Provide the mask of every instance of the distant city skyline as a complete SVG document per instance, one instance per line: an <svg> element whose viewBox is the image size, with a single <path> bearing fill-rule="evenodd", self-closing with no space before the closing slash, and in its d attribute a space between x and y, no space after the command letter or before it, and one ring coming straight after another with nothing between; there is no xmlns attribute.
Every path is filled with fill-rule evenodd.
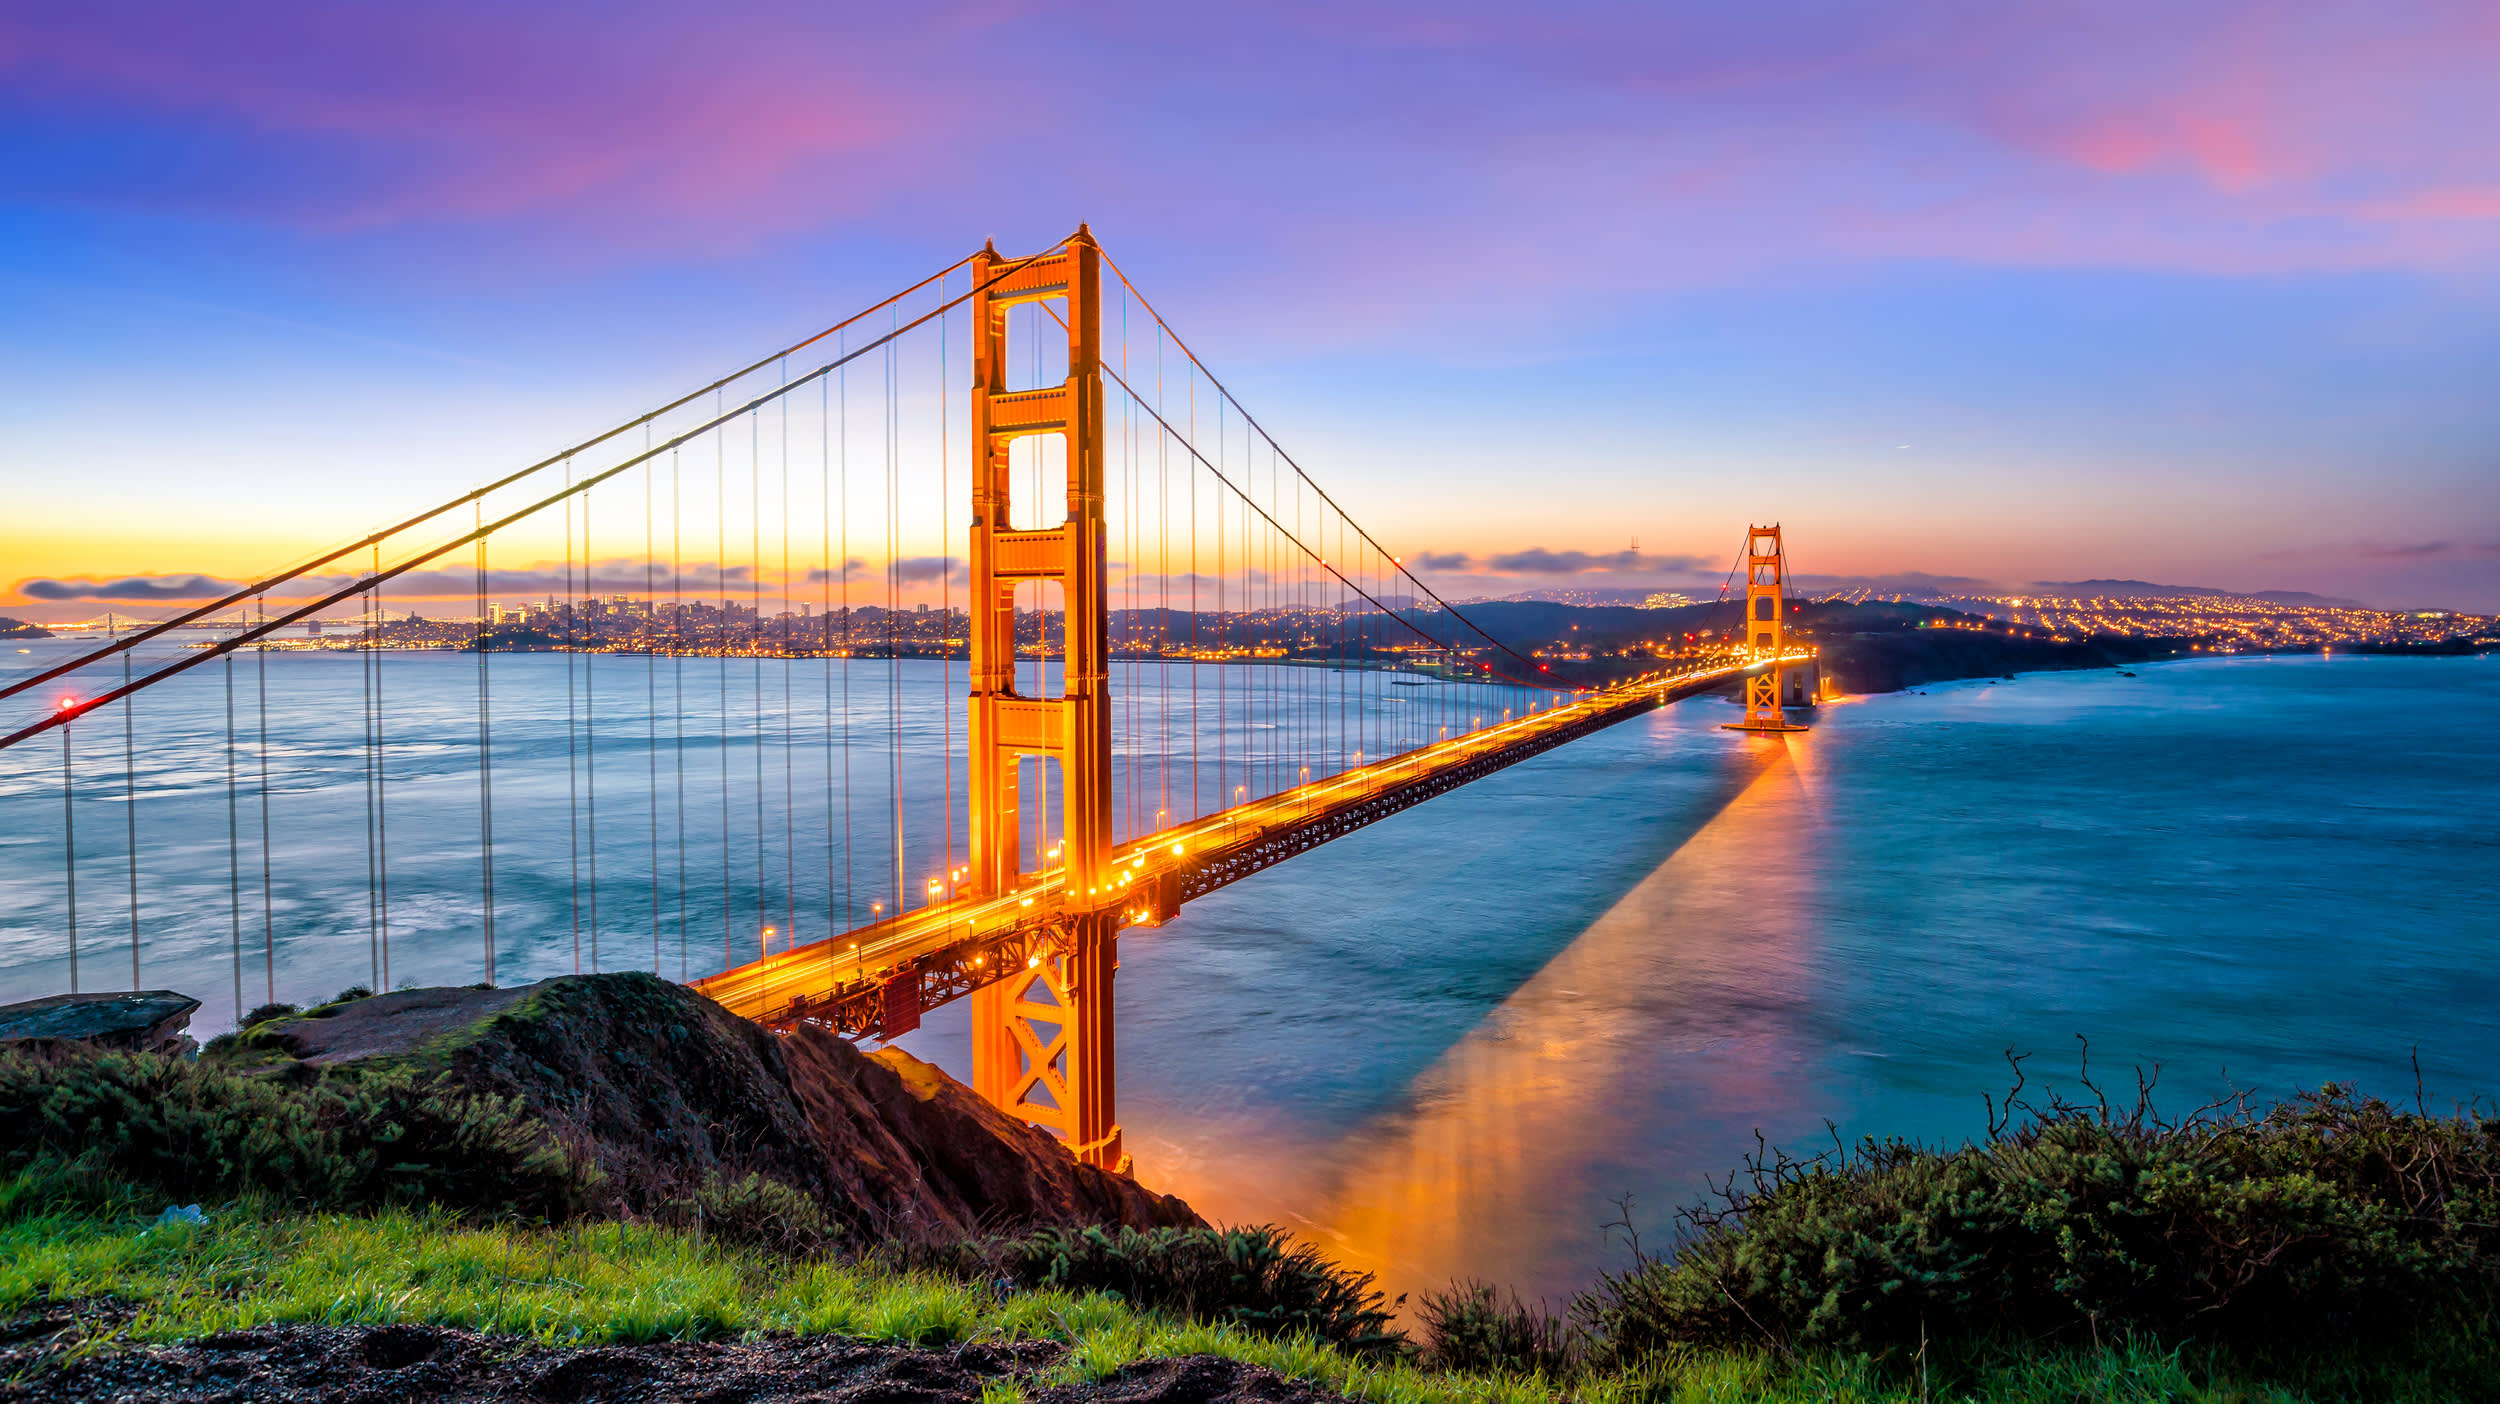
<svg viewBox="0 0 2500 1404"><path fill-rule="evenodd" d="M933 9L851 13L808 7L323 6L280 0L244 11L111 0L0 19L0 583L0 615L44 621L166 610L190 577L237 581L464 490L809 331L980 244L1035 248L1085 220L1285 444L1438 588L1459 596L1576 588L1712 591L1748 520L1782 521L1805 578L1873 587L1926 574L1980 587L2105 578L2500 612L2500 83L2500 13L2470 2L2344 7L1803 4L1761 12L1647 5ZM501 556L498 567L544 573L562 562L553 538ZM930 531L915 560L962 551Z"/></svg>

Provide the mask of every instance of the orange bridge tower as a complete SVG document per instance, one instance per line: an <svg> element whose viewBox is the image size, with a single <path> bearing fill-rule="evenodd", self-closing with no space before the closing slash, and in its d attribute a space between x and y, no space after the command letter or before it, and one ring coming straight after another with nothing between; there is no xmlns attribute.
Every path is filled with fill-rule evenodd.
<svg viewBox="0 0 2500 1404"><path fill-rule="evenodd" d="M1750 526L1745 566L1747 575L1746 626L1748 647L1755 660L1778 659L1785 654L1785 560L1780 525ZM1728 729L1776 733L1805 731L1809 728L1789 722L1782 706L1782 670L1776 663L1745 680L1746 714L1742 722L1724 724Z"/></svg>
<svg viewBox="0 0 2500 1404"><path fill-rule="evenodd" d="M972 994L975 1088L980 1095L1021 1120L1055 1131L1084 1162L1119 1171L1127 1167L1114 1107L1113 996L1119 899L1109 880L1113 842L1106 570L1104 393L1100 372L1100 252L1089 231L1083 228L1056 251L1015 262L987 248L973 260L972 510L970 531L969 878L974 894L997 897L1057 880L1057 894L1033 893L1056 910L1047 937L1034 945L1023 969ZM1057 525L1016 529L1011 509L1010 449L1015 439L1056 435L1065 445L1065 516ZM1047 317L1051 301L1064 302L1068 374L1061 384L1008 389L1007 313L1025 303ZM1016 691L1018 588L1033 585L1032 610L1046 632L1052 583L1065 627L1058 694L1038 669L1034 696ZM1030 757L1046 776L1055 768L1060 813L1038 815L1044 831L1062 835L1056 870L1026 874L1019 863L1023 836L1019 770Z"/></svg>

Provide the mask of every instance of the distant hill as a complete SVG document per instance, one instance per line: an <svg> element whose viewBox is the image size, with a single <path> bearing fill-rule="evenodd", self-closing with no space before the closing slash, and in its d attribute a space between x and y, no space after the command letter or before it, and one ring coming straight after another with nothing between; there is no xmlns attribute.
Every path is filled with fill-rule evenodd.
<svg viewBox="0 0 2500 1404"><path fill-rule="evenodd" d="M2328 597L2302 591L2275 590L2251 592L2227 590L2211 587L2163 584L2134 580L2097 579L2065 582L2047 581L2035 582L2030 588L2041 592L2088 597L2120 598L2197 596L2264 600L2269 602L2313 607L2368 608L2361 601L2338 597Z"/></svg>
<svg viewBox="0 0 2500 1404"><path fill-rule="evenodd" d="M40 626L11 618L0 616L0 639L35 638L53 637L51 631Z"/></svg>
<svg viewBox="0 0 2500 1404"><path fill-rule="evenodd" d="M2307 606L2339 608L2370 608L2361 601L2340 597L2327 597L2304 591L2271 590L2258 592L2249 597L2277 603Z"/></svg>

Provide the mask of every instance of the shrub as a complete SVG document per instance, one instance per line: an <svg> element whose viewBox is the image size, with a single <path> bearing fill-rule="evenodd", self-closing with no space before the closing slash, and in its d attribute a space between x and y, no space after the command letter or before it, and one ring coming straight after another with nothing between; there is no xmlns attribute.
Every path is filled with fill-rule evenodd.
<svg viewBox="0 0 2500 1404"><path fill-rule="evenodd" d="M262 1194L305 1206L339 1209L428 1201L457 1209L555 1216L574 1209L587 1182L539 1124L499 1097L467 1095L407 1070L310 1070L288 1082L155 1054L102 1052L74 1044L23 1044L0 1050L0 1121L13 1132L0 1146L0 1169L23 1169L40 1159L83 1164L179 1202Z"/></svg>
<svg viewBox="0 0 2500 1404"><path fill-rule="evenodd" d="M1437 1364L1452 1371L1535 1375L1557 1380L1573 1373L1580 1359L1576 1340L1567 1322L1539 1305L1529 1306L1512 1293L1506 1304L1495 1286L1479 1281L1454 1283L1447 1293L1424 1293L1416 1312L1424 1329L1426 1354Z"/></svg>
<svg viewBox="0 0 2500 1404"><path fill-rule="evenodd" d="M1685 1211L1689 1237L1672 1260L1644 1260L1581 1299L1578 1314L1618 1359L1637 1359L1679 1343L1906 1351L1925 1338L2092 1337L2125 1332L2243 1347L2294 1347L2327 1336L2394 1344L2488 1317L2500 1298L2500 1119L2405 1112L2331 1084L2258 1114L2236 1100L2169 1123L2153 1113L2148 1082L2130 1112L2054 1099L2041 1108L2022 1101L2017 1090L1983 1142L1942 1151L1875 1139L1813 1159L1755 1158L1713 1204Z"/></svg>
<svg viewBox="0 0 2500 1404"><path fill-rule="evenodd" d="M1240 1228L1047 1228L993 1245L991 1256L1002 1275L1024 1286L1115 1293L1132 1304L1201 1320L1228 1323L1270 1336L1307 1334L1359 1353L1391 1353L1406 1344L1370 1274L1357 1274L1330 1263L1311 1245L1294 1243L1280 1227L1265 1225Z"/></svg>
<svg viewBox="0 0 2500 1404"><path fill-rule="evenodd" d="M290 1016L299 1012L297 1006L283 1002L272 1002L253 1007L240 1022L240 1027L247 1029L276 1018Z"/></svg>
<svg viewBox="0 0 2500 1404"><path fill-rule="evenodd" d="M779 1181L753 1173L736 1180L715 1174L706 1177L691 1196L673 1203L679 1217L700 1231L733 1243L791 1255L813 1254L831 1245L839 1235L814 1197Z"/></svg>

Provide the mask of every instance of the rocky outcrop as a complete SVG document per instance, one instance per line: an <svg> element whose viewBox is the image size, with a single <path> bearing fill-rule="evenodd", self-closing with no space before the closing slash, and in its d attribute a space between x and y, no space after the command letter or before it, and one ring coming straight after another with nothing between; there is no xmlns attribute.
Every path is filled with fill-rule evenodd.
<svg viewBox="0 0 2500 1404"><path fill-rule="evenodd" d="M1183 1200L1144 1189L1129 1178L1080 1163L1048 1134L1009 1116L936 1067L891 1047L865 1054L829 1033L806 1029L781 1040L794 1088L821 1140L834 1148L855 1147L854 1158L864 1163L871 1157L902 1169L887 1197L896 1204L952 1206L958 1215L939 1228L948 1235L1034 1224L1185 1226L1202 1222Z"/></svg>
<svg viewBox="0 0 2500 1404"><path fill-rule="evenodd" d="M59 995L0 1007L0 1042L33 1039L60 1039L120 1050L187 1055L196 1046L184 1030L201 1002L176 992L162 990L140 992Z"/></svg>
<svg viewBox="0 0 2500 1404"><path fill-rule="evenodd" d="M544 1120L562 1143L600 1168L603 1192L622 1210L653 1212L710 1180L762 1175L811 1194L852 1232L869 1237L937 1240L1043 1224L1193 1225L1201 1222L1184 1202L1075 1160L1054 1138L1007 1117L935 1068L890 1048L869 1055L817 1031L776 1037L686 988L641 973L558 978L519 989L430 989L397 992L324 1007L257 1026L239 1041L235 1056L316 1065L405 1063L448 1074L465 1087L514 1099Z"/></svg>

